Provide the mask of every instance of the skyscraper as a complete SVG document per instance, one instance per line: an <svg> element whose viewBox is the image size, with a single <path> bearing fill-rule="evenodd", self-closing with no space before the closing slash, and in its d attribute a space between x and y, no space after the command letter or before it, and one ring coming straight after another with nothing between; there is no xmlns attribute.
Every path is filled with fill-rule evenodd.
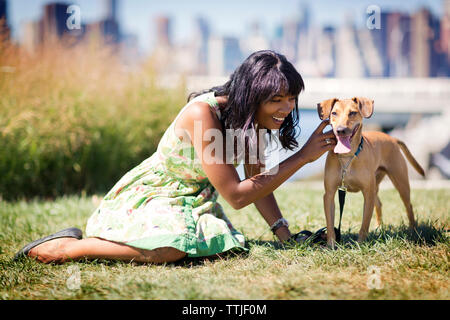
<svg viewBox="0 0 450 320"><path fill-rule="evenodd" d="M171 35L171 21L169 17L165 16L158 16L156 19L156 46L165 46L170 47L172 46Z"/></svg>
<svg viewBox="0 0 450 320"><path fill-rule="evenodd" d="M442 2L444 6L443 10L443 14L441 23L440 40L440 47L445 56L446 60L445 65L446 63L446 75L450 77L450 0L446 0Z"/></svg>
<svg viewBox="0 0 450 320"><path fill-rule="evenodd" d="M263 32L261 25L258 21L254 21L256 22L251 23L247 37L241 39L241 48L242 52L245 56L249 56L252 53L256 51L269 49L270 45Z"/></svg>
<svg viewBox="0 0 450 320"><path fill-rule="evenodd" d="M118 43L121 39L121 33L119 24L118 19L118 0L103 0L105 7L105 15L103 19L97 23L96 27L98 28L101 35L102 35L103 39L106 44L114 44Z"/></svg>
<svg viewBox="0 0 450 320"><path fill-rule="evenodd" d="M209 75L214 76L224 76L228 75L234 71L239 65L242 61L242 55L239 42L239 39L232 37L214 37L209 40L208 53L208 71Z"/></svg>
<svg viewBox="0 0 450 320"><path fill-rule="evenodd" d="M0 19L4 19L6 20L8 19L7 10L7 0L0 0Z"/></svg>
<svg viewBox="0 0 450 320"><path fill-rule="evenodd" d="M353 77L355 78L367 76L367 71L361 54L360 45L357 39L357 30L352 22L352 18L349 14L345 24L336 30L336 77Z"/></svg>
<svg viewBox="0 0 450 320"><path fill-rule="evenodd" d="M69 5L62 2L55 2L45 5L44 8L42 18L34 24L28 24L28 28L30 28L34 25L36 30L33 32L28 32L31 38L37 38L38 44L64 40L64 45L73 45L79 42L83 38L85 31L85 25L81 23L80 28L70 29L68 27L69 18L72 14L71 11L68 12ZM34 43L37 41L34 40L29 43ZM31 34L35 33L35 35Z"/></svg>
<svg viewBox="0 0 450 320"><path fill-rule="evenodd" d="M208 21L202 17L197 17L194 22L194 32L192 42L193 49L195 52L196 60L196 68L197 73L201 74L205 74L207 70L208 56L208 43L210 35L210 29Z"/></svg>
<svg viewBox="0 0 450 320"><path fill-rule="evenodd" d="M117 21L118 19L118 1L116 0L104 0L105 2L106 11L105 14L105 19L107 19Z"/></svg>
<svg viewBox="0 0 450 320"><path fill-rule="evenodd" d="M409 15L396 12L388 14L385 26L387 29L387 42L386 46L387 50L387 57L386 63L388 63L389 72L389 76L410 76L410 55L409 57L410 49L410 19Z"/></svg>
<svg viewBox="0 0 450 320"><path fill-rule="evenodd" d="M161 72L170 73L175 72L176 64L176 53L172 45L171 36L171 19L166 16L157 16L154 21L156 29L156 38L155 45L154 49L152 53L152 58L154 65L154 67L157 72Z"/></svg>
<svg viewBox="0 0 450 320"><path fill-rule="evenodd" d="M8 5L7 0L0 0L0 40L4 40L9 38L10 34L10 30L8 20Z"/></svg>
<svg viewBox="0 0 450 320"><path fill-rule="evenodd" d="M30 53L35 52L36 48L41 44L43 40L42 35L42 21L41 20L37 21L30 21L22 23L22 30L21 43L22 47L26 49Z"/></svg>
<svg viewBox="0 0 450 320"><path fill-rule="evenodd" d="M387 20L390 13L389 12L381 11L380 14L380 28L378 29L375 28L370 30L370 34L373 40L374 46L377 50L382 63L383 69L380 76L389 77L389 67L387 50L388 36Z"/></svg>
<svg viewBox="0 0 450 320"><path fill-rule="evenodd" d="M431 12L427 9L422 9L412 15L411 30L411 55L412 75L416 77L427 77L431 75L430 71L431 53Z"/></svg>
<svg viewBox="0 0 450 320"><path fill-rule="evenodd" d="M44 13L42 19L42 38L46 41L51 40L55 40L61 38L68 30L66 26L66 21L68 17L67 11L68 5L64 3L55 2L45 5L44 9Z"/></svg>

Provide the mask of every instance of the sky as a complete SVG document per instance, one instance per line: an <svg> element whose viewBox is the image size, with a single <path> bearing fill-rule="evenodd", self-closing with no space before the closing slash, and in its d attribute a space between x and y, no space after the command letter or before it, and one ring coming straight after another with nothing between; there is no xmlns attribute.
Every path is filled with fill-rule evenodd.
<svg viewBox="0 0 450 320"><path fill-rule="evenodd" d="M119 4L119 19L122 29L126 33L137 34L140 47L147 51L152 48L154 41L154 18L159 15L167 15L173 19L173 35L175 42L188 42L193 29L193 18L201 15L209 21L212 33L219 36L244 36L252 22L259 21L266 36L271 37L277 25L288 19L292 19L297 15L302 4L306 4L309 8L313 25L339 25L348 17L352 17L357 25L364 23L366 15L366 8L370 5L378 5L381 10L391 11L412 12L422 7L428 7L436 17L442 15L443 0L350 0L332 1L318 0L312 1L300 0L170 0L122 0ZM42 13L42 6L51 0L9 0L9 14L13 31L13 35L16 39L20 37L20 27L23 22L34 20L38 20ZM79 0L67 1L63 2L80 5L82 23L89 23L100 19L105 13L104 0Z"/></svg>

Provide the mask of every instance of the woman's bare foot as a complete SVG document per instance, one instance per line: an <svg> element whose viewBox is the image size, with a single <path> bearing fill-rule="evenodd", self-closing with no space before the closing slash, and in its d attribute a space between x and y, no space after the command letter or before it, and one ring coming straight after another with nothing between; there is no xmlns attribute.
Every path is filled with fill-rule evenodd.
<svg viewBox="0 0 450 320"><path fill-rule="evenodd" d="M68 237L66 238L60 238L48 241L41 244L35 247L29 251L28 256L34 258L43 263L49 263L53 262L58 263L62 263L67 261L68 257L66 254L65 248L67 243L75 241L80 241L77 239Z"/></svg>

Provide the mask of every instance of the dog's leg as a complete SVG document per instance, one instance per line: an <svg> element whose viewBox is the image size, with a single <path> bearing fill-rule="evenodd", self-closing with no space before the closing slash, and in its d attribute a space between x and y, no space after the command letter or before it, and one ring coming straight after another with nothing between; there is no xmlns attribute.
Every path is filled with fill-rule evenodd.
<svg viewBox="0 0 450 320"><path fill-rule="evenodd" d="M376 194L375 201L375 207L377 223L377 227L380 227L382 224L382 204L379 198L378 194Z"/></svg>
<svg viewBox="0 0 450 320"><path fill-rule="evenodd" d="M327 245L332 248L335 248L336 237L334 229L335 211L335 202L334 200L337 188L326 188L326 190L323 198L324 204L324 209L326 218L327 236Z"/></svg>
<svg viewBox="0 0 450 320"><path fill-rule="evenodd" d="M402 156L401 160L395 162L388 172L388 176L397 190L403 202L406 209L408 219L410 228L414 229L416 226L413 209L412 205L410 201L410 188L407 169L405 161Z"/></svg>
<svg viewBox="0 0 450 320"><path fill-rule="evenodd" d="M385 176L387 174L383 171L380 171L376 173L376 188L375 207L377 223L377 227L380 227L382 224L382 204L378 195L379 189L379 185Z"/></svg>
<svg viewBox="0 0 450 320"><path fill-rule="evenodd" d="M375 199L377 197L376 192L375 179L370 180L372 181L368 181L366 187L362 191L364 197L364 201L363 218L361 228L359 232L358 238L358 242L364 241L367 237L373 212L374 211Z"/></svg>

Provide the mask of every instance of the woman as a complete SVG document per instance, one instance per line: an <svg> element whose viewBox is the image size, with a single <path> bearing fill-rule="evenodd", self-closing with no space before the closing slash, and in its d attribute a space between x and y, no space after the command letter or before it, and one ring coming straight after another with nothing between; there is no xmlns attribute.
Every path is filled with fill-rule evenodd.
<svg viewBox="0 0 450 320"><path fill-rule="evenodd" d="M292 238L287 222L282 216L272 192L304 165L317 159L324 153L333 149L336 143L332 132L322 133L328 122L322 122L301 149L282 162L272 171L264 171L264 158L255 146L264 146L262 132L278 132L282 147L293 150L296 146L295 127L298 122L298 96L304 88L303 79L283 55L266 50L253 53L236 70L225 84L200 93L191 94L189 103L183 108L162 137L155 154L124 175L104 198L87 223L86 232L87 238L81 240L81 230L70 229L33 242L19 252L16 256L27 255L45 263L70 261L82 258L95 259L112 259L152 263L174 262L185 257L209 256L237 248L244 249L244 238L230 223L217 200L218 193L236 210L253 203L279 240L284 242ZM220 137L229 137L230 133L234 134L231 151L226 147L225 156L220 148L228 143L219 143ZM241 181L235 167L239 160L244 161L246 179ZM211 148L213 135L217 148ZM236 151L234 136L238 137L238 147Z"/></svg>

